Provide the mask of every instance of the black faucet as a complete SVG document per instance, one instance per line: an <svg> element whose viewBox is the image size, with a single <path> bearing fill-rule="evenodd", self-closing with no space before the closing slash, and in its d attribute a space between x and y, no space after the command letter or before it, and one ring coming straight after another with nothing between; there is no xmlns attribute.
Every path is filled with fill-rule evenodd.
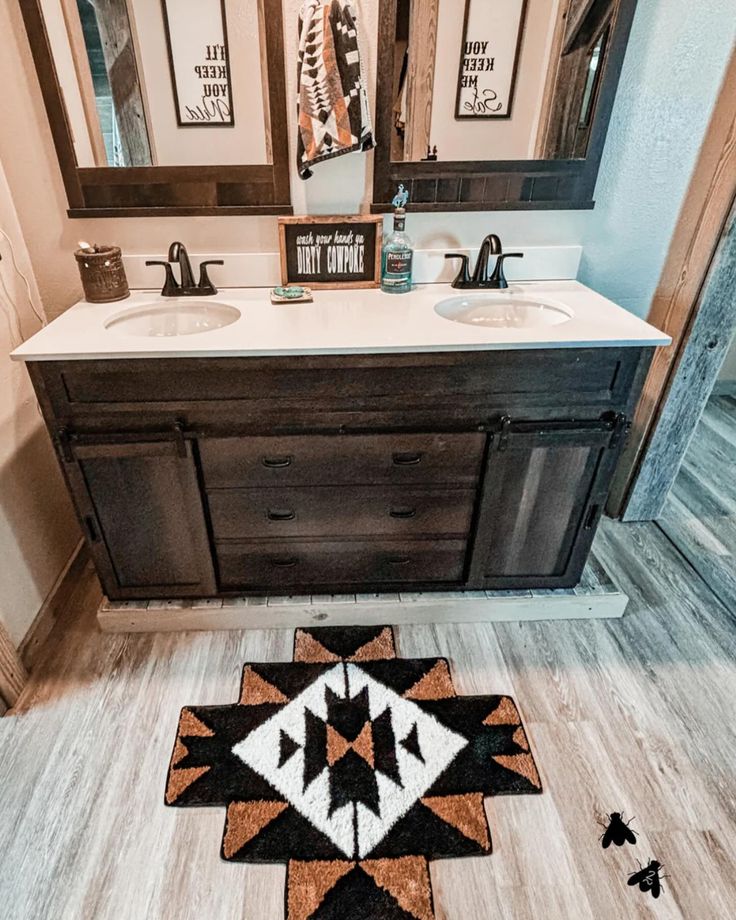
<svg viewBox="0 0 736 920"><path fill-rule="evenodd" d="M223 260L205 260L200 265L200 273L199 282L195 285L190 261L186 248L183 243L176 241L171 244L168 253L168 261L154 260L146 260L146 266L159 265L165 267L165 281L161 293L165 297L192 296L208 296L217 294L217 289L208 277L207 266L212 265L224 265ZM176 280L172 267L172 263L178 263L180 272L180 282Z"/></svg>
<svg viewBox="0 0 736 920"><path fill-rule="evenodd" d="M503 253L500 238L495 234L490 234L482 241L472 278L469 269L469 256L461 253L445 253L445 259L461 259L461 267L451 286L458 289L505 289L509 287L503 271L503 263L506 258L523 258L523 253ZM496 256L495 266L490 276L488 269L490 256Z"/></svg>

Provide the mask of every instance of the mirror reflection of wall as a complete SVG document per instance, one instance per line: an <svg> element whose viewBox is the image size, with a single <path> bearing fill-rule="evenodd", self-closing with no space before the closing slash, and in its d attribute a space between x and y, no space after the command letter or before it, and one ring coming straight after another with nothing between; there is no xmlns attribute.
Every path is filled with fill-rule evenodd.
<svg viewBox="0 0 736 920"><path fill-rule="evenodd" d="M263 0L42 0L42 6L72 133L77 162L79 167L110 167L265 164L271 162L265 61L261 51L263 34Z"/></svg>
<svg viewBox="0 0 736 920"><path fill-rule="evenodd" d="M619 0L397 0L394 50L392 160L513 160L585 157L597 99L598 84L605 65L608 36Z"/></svg>

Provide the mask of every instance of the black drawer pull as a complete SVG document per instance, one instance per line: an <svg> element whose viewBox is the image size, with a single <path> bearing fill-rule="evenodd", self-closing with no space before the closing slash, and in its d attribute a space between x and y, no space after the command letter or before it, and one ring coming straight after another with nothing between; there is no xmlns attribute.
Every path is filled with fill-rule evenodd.
<svg viewBox="0 0 736 920"><path fill-rule="evenodd" d="M411 560L410 557L390 557L386 560L389 565L394 566L404 566L409 564Z"/></svg>
<svg viewBox="0 0 736 920"><path fill-rule="evenodd" d="M276 469L279 468L284 468L291 465L293 458L292 456L282 456L278 457L262 457L262 463L264 467Z"/></svg>
<svg viewBox="0 0 736 920"><path fill-rule="evenodd" d="M394 465L401 466L411 466L419 464L422 458L422 454L418 452L412 453L393 453L392 457Z"/></svg>
<svg viewBox="0 0 736 920"><path fill-rule="evenodd" d="M293 557L291 558L273 558L269 560L271 564L276 567L283 568L288 568L293 567L297 565L299 560Z"/></svg>
<svg viewBox="0 0 736 920"><path fill-rule="evenodd" d="M277 522L295 521L296 515L295 511L288 509L269 509L267 512L267 516L268 520Z"/></svg>
<svg viewBox="0 0 736 920"><path fill-rule="evenodd" d="M389 515L393 518L402 520L406 519L410 519L416 516L417 512L416 508L397 508L389 510Z"/></svg>

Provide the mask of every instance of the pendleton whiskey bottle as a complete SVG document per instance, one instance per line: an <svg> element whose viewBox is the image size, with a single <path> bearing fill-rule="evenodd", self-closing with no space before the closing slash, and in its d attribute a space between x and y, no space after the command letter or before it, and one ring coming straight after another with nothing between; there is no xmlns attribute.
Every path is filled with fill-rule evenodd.
<svg viewBox="0 0 736 920"><path fill-rule="evenodd" d="M406 210L399 206L394 212L393 232L384 240L382 258L381 290L388 293L405 293L411 291L412 281L412 269L413 251L411 241L405 231Z"/></svg>

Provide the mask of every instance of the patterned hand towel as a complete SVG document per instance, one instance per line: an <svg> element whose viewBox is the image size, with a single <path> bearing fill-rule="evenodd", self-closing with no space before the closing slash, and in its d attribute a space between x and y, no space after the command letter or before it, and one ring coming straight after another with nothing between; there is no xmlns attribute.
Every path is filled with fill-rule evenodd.
<svg viewBox="0 0 736 920"><path fill-rule="evenodd" d="M301 178L305 179L312 175L310 167L317 163L354 151L371 149L374 145L370 115L358 44L357 23L350 2L336 0L326 3L319 0L307 0L302 5L299 22L300 37L297 80L298 90L298 167Z"/></svg>

